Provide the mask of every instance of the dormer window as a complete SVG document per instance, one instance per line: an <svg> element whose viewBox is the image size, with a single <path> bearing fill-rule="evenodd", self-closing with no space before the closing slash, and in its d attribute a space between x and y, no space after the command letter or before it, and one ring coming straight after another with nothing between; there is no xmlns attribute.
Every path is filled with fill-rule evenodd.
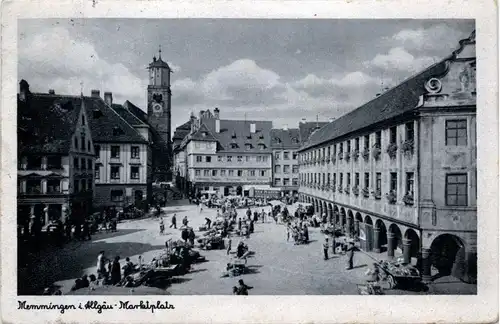
<svg viewBox="0 0 500 324"><path fill-rule="evenodd" d="M247 139L252 139L252 138L251 134L248 134L247 137Z"/></svg>
<svg viewBox="0 0 500 324"><path fill-rule="evenodd" d="M281 143L281 139L277 137L274 139L275 143L279 143L277 144Z"/></svg>
<svg viewBox="0 0 500 324"><path fill-rule="evenodd" d="M207 137L207 132L202 132L202 137Z"/></svg>
<svg viewBox="0 0 500 324"><path fill-rule="evenodd" d="M262 134L260 134L259 137L260 140L263 140L264 139L264 135Z"/></svg>
<svg viewBox="0 0 500 324"><path fill-rule="evenodd" d="M232 139L236 139L236 133L233 133L232 135Z"/></svg>
<svg viewBox="0 0 500 324"><path fill-rule="evenodd" d="M265 144L261 143L259 143L258 146L260 150L264 150L266 148Z"/></svg>
<svg viewBox="0 0 500 324"><path fill-rule="evenodd" d="M294 144L298 144L298 140L295 136L294 138L293 136L292 141Z"/></svg>
<svg viewBox="0 0 500 324"><path fill-rule="evenodd" d="M238 144L236 143L231 143L231 148L234 149L238 148Z"/></svg>
<svg viewBox="0 0 500 324"><path fill-rule="evenodd" d="M96 119L97 119L103 116L103 113L98 109L94 109L93 112L93 118Z"/></svg>
<svg viewBox="0 0 500 324"><path fill-rule="evenodd" d="M246 145L245 143L245 148L248 150L252 149L252 144L251 143L247 143Z"/></svg>

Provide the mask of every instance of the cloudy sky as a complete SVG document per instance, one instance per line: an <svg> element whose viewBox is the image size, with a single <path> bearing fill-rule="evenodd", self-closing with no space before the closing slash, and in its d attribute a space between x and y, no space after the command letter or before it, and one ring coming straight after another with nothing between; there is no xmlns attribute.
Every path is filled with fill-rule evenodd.
<svg viewBox="0 0 500 324"><path fill-rule="evenodd" d="M145 110L148 76L146 68L161 45L163 58L172 66L172 124L176 126L186 121L191 111L219 107L222 119L244 118L273 120L275 127L287 126L294 127L301 119L314 120L327 120L341 115L373 98L383 87L395 85L419 71L449 55L458 45L459 40L467 37L475 27L472 20L246 20L180 19L44 19L40 20L20 20L19 25L19 48L18 78L28 80L32 91L47 92L50 88L61 94L79 94L82 82L84 94L90 95L91 88L112 92L115 102L122 103L127 99Z"/></svg>

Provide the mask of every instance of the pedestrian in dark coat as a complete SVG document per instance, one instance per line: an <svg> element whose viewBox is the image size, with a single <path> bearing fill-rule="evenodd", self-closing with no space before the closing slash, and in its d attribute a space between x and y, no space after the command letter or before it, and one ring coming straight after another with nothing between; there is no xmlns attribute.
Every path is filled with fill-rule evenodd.
<svg viewBox="0 0 500 324"><path fill-rule="evenodd" d="M351 242L347 250L347 254L348 258L346 270L350 270L353 269L353 261L354 253L356 249L356 248L352 242Z"/></svg>
<svg viewBox="0 0 500 324"><path fill-rule="evenodd" d="M118 284L121 280L121 269L119 261L119 256L116 256L113 262L111 269L111 283L114 285Z"/></svg>
<svg viewBox="0 0 500 324"><path fill-rule="evenodd" d="M239 280L238 295L248 295L248 290L253 288L254 287L248 286L244 283L242 279Z"/></svg>
<svg viewBox="0 0 500 324"><path fill-rule="evenodd" d="M328 248L329 250L328 238L325 238L325 241L323 245L324 256L324 260L328 260Z"/></svg>
<svg viewBox="0 0 500 324"><path fill-rule="evenodd" d="M242 221L240 217L238 220L238 230L241 231L242 225Z"/></svg>

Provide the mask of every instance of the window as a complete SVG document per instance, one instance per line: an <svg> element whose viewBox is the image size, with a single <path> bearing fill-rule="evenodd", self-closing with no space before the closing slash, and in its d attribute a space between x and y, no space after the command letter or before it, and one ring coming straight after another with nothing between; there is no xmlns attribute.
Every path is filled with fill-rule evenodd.
<svg viewBox="0 0 500 324"><path fill-rule="evenodd" d="M139 179L139 167L137 166L131 166L130 173L131 171L131 179Z"/></svg>
<svg viewBox="0 0 500 324"><path fill-rule="evenodd" d="M397 191L397 173L391 172L390 175L390 190L393 191Z"/></svg>
<svg viewBox="0 0 500 324"><path fill-rule="evenodd" d="M349 139L347 142L347 146L346 144L347 148L346 151L349 152L351 152L351 142Z"/></svg>
<svg viewBox="0 0 500 324"><path fill-rule="evenodd" d="M87 169L87 165L86 160L85 158L81 158L81 168L82 170L86 170Z"/></svg>
<svg viewBox="0 0 500 324"><path fill-rule="evenodd" d="M289 174L290 172L290 166L288 165L284 165L283 167L283 171L285 174Z"/></svg>
<svg viewBox="0 0 500 324"><path fill-rule="evenodd" d="M396 144L397 140L397 127L395 126L390 128L390 144Z"/></svg>
<svg viewBox="0 0 500 324"><path fill-rule="evenodd" d="M339 183L341 187L343 184L343 173L339 173L339 178L340 176Z"/></svg>
<svg viewBox="0 0 500 324"><path fill-rule="evenodd" d="M447 120L446 123L446 145L453 146L463 146L467 145L467 120Z"/></svg>
<svg viewBox="0 0 500 324"><path fill-rule="evenodd" d="M375 144L377 147L381 147L381 131L378 131L377 133L376 131Z"/></svg>
<svg viewBox="0 0 500 324"><path fill-rule="evenodd" d="M258 144L260 150L264 150L266 148L265 144L261 143Z"/></svg>
<svg viewBox="0 0 500 324"><path fill-rule="evenodd" d="M80 148L83 152L85 149L85 136L81 136Z"/></svg>
<svg viewBox="0 0 500 324"><path fill-rule="evenodd" d="M220 170L220 174L223 178L226 174L226 170Z"/></svg>
<svg viewBox="0 0 500 324"><path fill-rule="evenodd" d="M343 143L340 143L339 146L339 153L342 154L343 154Z"/></svg>
<svg viewBox="0 0 500 324"><path fill-rule="evenodd" d="M255 170L250 170L249 172L251 177L255 177Z"/></svg>
<svg viewBox="0 0 500 324"><path fill-rule="evenodd" d="M330 145L327 149L327 156L329 157L331 154L331 150Z"/></svg>
<svg viewBox="0 0 500 324"><path fill-rule="evenodd" d="M241 156L237 156L237 162L242 162L243 157Z"/></svg>
<svg viewBox="0 0 500 324"><path fill-rule="evenodd" d="M100 166L96 165L95 167L95 171L94 175L95 179L100 179Z"/></svg>
<svg viewBox="0 0 500 324"><path fill-rule="evenodd" d="M223 162L223 157L222 156L218 156L217 159L218 162Z"/></svg>
<svg viewBox="0 0 500 324"><path fill-rule="evenodd" d="M329 186L331 179L331 174L329 173L327 173L327 183Z"/></svg>
<svg viewBox="0 0 500 324"><path fill-rule="evenodd" d="M333 173L333 185L336 185L336 173Z"/></svg>
<svg viewBox="0 0 500 324"><path fill-rule="evenodd" d="M42 165L42 161L41 157L37 156L31 156L27 158L27 169L41 169Z"/></svg>
<svg viewBox="0 0 500 324"><path fill-rule="evenodd" d="M111 190L111 201L114 202L119 202L123 201L123 190Z"/></svg>
<svg viewBox="0 0 500 324"><path fill-rule="evenodd" d="M292 153L292 158L293 160L297 160L298 154L295 152Z"/></svg>
<svg viewBox="0 0 500 324"><path fill-rule="evenodd" d="M364 138L364 148L367 149L369 148L370 143L370 139L369 135L365 135Z"/></svg>
<svg viewBox="0 0 500 324"><path fill-rule="evenodd" d="M280 152L275 152L275 160L280 160Z"/></svg>
<svg viewBox="0 0 500 324"><path fill-rule="evenodd" d="M51 156L47 157L47 169L62 169L62 160L60 156Z"/></svg>
<svg viewBox="0 0 500 324"><path fill-rule="evenodd" d="M206 164L207 163L211 163L211 156L206 156L205 159Z"/></svg>
<svg viewBox="0 0 500 324"><path fill-rule="evenodd" d="M333 148L333 157L337 156L336 155L336 146L334 143Z"/></svg>
<svg viewBox="0 0 500 324"><path fill-rule="evenodd" d="M89 190L93 190L93 186L92 181L91 179L87 179L87 189Z"/></svg>
<svg viewBox="0 0 500 324"><path fill-rule="evenodd" d="M90 152L91 150L91 143L89 139L87 142L87 151Z"/></svg>
<svg viewBox="0 0 500 324"><path fill-rule="evenodd" d="M217 170L212 170L212 177L216 177L217 175Z"/></svg>
<svg viewBox="0 0 500 324"><path fill-rule="evenodd" d="M237 176L239 177L243 176L243 171L241 170L237 170Z"/></svg>
<svg viewBox="0 0 500 324"><path fill-rule="evenodd" d="M86 191L87 189L86 183L87 184L85 179L81 179L80 181L81 185L80 183L80 188L82 191Z"/></svg>
<svg viewBox="0 0 500 324"><path fill-rule="evenodd" d="M115 179L116 180L120 179L120 167L118 166L111 166L111 179Z"/></svg>
<svg viewBox="0 0 500 324"><path fill-rule="evenodd" d="M355 186L358 187L359 185L359 173L355 173Z"/></svg>
<svg viewBox="0 0 500 324"><path fill-rule="evenodd" d="M369 188L370 184L370 180L369 173L367 172L365 172L364 177L364 188Z"/></svg>
<svg viewBox="0 0 500 324"><path fill-rule="evenodd" d="M293 178L292 180L292 184L293 186L297 186L298 184L298 179L297 178Z"/></svg>
<svg viewBox="0 0 500 324"><path fill-rule="evenodd" d="M83 114L81 117L81 122L82 126L85 126L85 117Z"/></svg>
<svg viewBox="0 0 500 324"><path fill-rule="evenodd" d="M323 159L326 155L325 156L326 150L326 148L322 148L321 152L321 156Z"/></svg>
<svg viewBox="0 0 500 324"><path fill-rule="evenodd" d="M79 184L80 184L79 180L74 180L73 187L74 187L73 190L74 193L78 193L79 191Z"/></svg>
<svg viewBox="0 0 500 324"><path fill-rule="evenodd" d="M100 155L100 145L94 145L95 156L99 159Z"/></svg>
<svg viewBox="0 0 500 324"><path fill-rule="evenodd" d="M261 177L265 177L266 175L266 170L260 170L260 175Z"/></svg>
<svg viewBox="0 0 500 324"><path fill-rule="evenodd" d="M92 159L88 159L87 162L87 168L88 170L92 170L93 168L92 166L93 162L92 164Z"/></svg>
<svg viewBox="0 0 500 324"><path fill-rule="evenodd" d="M195 176L200 176L201 174L201 170L195 170Z"/></svg>
<svg viewBox="0 0 500 324"><path fill-rule="evenodd" d="M120 156L120 147L118 146L111 146L111 158L119 158Z"/></svg>
<svg viewBox="0 0 500 324"><path fill-rule="evenodd" d="M202 156L196 156L196 162L198 163L202 162Z"/></svg>
<svg viewBox="0 0 500 324"><path fill-rule="evenodd" d="M406 173L406 192L409 194L413 194L414 190L414 174L413 172L410 172Z"/></svg>
<svg viewBox="0 0 500 324"><path fill-rule="evenodd" d="M245 146L246 150L251 150L252 148L252 144L248 143L246 143Z"/></svg>
<svg viewBox="0 0 500 324"><path fill-rule="evenodd" d="M299 166L297 165L293 165L292 168L292 173L296 174L299 173Z"/></svg>
<svg viewBox="0 0 500 324"><path fill-rule="evenodd" d="M78 158L74 158L73 163L75 169L79 169L79 160Z"/></svg>
<svg viewBox="0 0 500 324"><path fill-rule="evenodd" d="M280 178L276 178L274 181L274 185L277 186L281 185L281 179Z"/></svg>
<svg viewBox="0 0 500 324"><path fill-rule="evenodd" d="M347 186L349 187L351 184L351 174L349 173L347 173Z"/></svg>
<svg viewBox="0 0 500 324"><path fill-rule="evenodd" d="M250 162L250 156L245 156L245 158L246 162Z"/></svg>
<svg viewBox="0 0 500 324"><path fill-rule="evenodd" d="M206 177L210 176L210 171L208 170L204 170L204 176Z"/></svg>
<svg viewBox="0 0 500 324"><path fill-rule="evenodd" d="M60 193L60 180L47 180L47 193Z"/></svg>
<svg viewBox="0 0 500 324"><path fill-rule="evenodd" d="M75 135L74 141L74 145L75 149L78 149L78 139Z"/></svg>
<svg viewBox="0 0 500 324"><path fill-rule="evenodd" d="M227 162L231 162L232 160L232 156L227 156Z"/></svg>
<svg viewBox="0 0 500 324"><path fill-rule="evenodd" d="M277 173L281 173L281 166L279 165L275 165L275 171L276 175Z"/></svg>
<svg viewBox="0 0 500 324"><path fill-rule="evenodd" d="M355 151L359 151L359 144L360 140L361 139L357 138L355 140Z"/></svg>
<svg viewBox="0 0 500 324"><path fill-rule="evenodd" d="M450 206L468 206L467 187L467 174L447 174L446 177L446 204Z"/></svg>
<svg viewBox="0 0 500 324"><path fill-rule="evenodd" d="M268 156L262 156L262 162L267 162L268 158Z"/></svg>
<svg viewBox="0 0 500 324"><path fill-rule="evenodd" d="M283 181L283 185L285 186L289 186L290 184L290 179L288 178L284 178Z"/></svg>
<svg viewBox="0 0 500 324"><path fill-rule="evenodd" d="M411 122L406 123L405 127L406 131L406 140L410 140L413 141L414 139L414 123L413 121Z"/></svg>
<svg viewBox="0 0 500 324"><path fill-rule="evenodd" d="M229 169L228 174L230 177L234 176L234 170L230 170Z"/></svg>
<svg viewBox="0 0 500 324"><path fill-rule="evenodd" d="M381 173L376 173L376 189L377 191L381 191L382 187Z"/></svg>
<svg viewBox="0 0 500 324"><path fill-rule="evenodd" d="M283 156L284 160L289 160L290 159L289 154L289 152L285 151L284 153L283 151Z"/></svg>
<svg viewBox="0 0 500 324"><path fill-rule="evenodd" d="M132 146L131 149L131 158L134 159L138 159L139 157L139 147L137 146Z"/></svg>

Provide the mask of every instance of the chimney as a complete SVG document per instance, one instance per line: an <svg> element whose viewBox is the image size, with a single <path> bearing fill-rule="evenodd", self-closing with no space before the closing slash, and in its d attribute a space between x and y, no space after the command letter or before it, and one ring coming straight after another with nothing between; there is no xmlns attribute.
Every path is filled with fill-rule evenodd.
<svg viewBox="0 0 500 324"><path fill-rule="evenodd" d="M113 101L112 94L111 92L105 92L104 95L104 101L105 101L107 105L111 106Z"/></svg>
<svg viewBox="0 0 500 324"><path fill-rule="evenodd" d="M216 107L214 110L214 118L218 120L220 117L218 116L220 116L219 112L220 114L220 110Z"/></svg>
<svg viewBox="0 0 500 324"><path fill-rule="evenodd" d="M196 119L193 113L191 113L190 118L190 122L191 130L190 128L191 133L194 133L195 132L196 124L195 126Z"/></svg>
<svg viewBox="0 0 500 324"><path fill-rule="evenodd" d="M91 97L95 98L99 98L100 96L100 91L95 89L91 90Z"/></svg>
<svg viewBox="0 0 500 324"><path fill-rule="evenodd" d="M256 131L256 125L255 123L251 123L250 126L250 133L255 133Z"/></svg>
<svg viewBox="0 0 500 324"><path fill-rule="evenodd" d="M287 124L285 124L282 129L285 131L289 130L288 129L288 128Z"/></svg>
<svg viewBox="0 0 500 324"><path fill-rule="evenodd" d="M51 95L55 95L55 90L51 89L49 89L48 93Z"/></svg>
<svg viewBox="0 0 500 324"><path fill-rule="evenodd" d="M29 86L28 82L23 79L23 80L20 81L20 92L19 99L24 102L25 102L30 91L29 90Z"/></svg>
<svg viewBox="0 0 500 324"><path fill-rule="evenodd" d="M215 131L216 133L220 133L220 120L217 118L215 121Z"/></svg>

